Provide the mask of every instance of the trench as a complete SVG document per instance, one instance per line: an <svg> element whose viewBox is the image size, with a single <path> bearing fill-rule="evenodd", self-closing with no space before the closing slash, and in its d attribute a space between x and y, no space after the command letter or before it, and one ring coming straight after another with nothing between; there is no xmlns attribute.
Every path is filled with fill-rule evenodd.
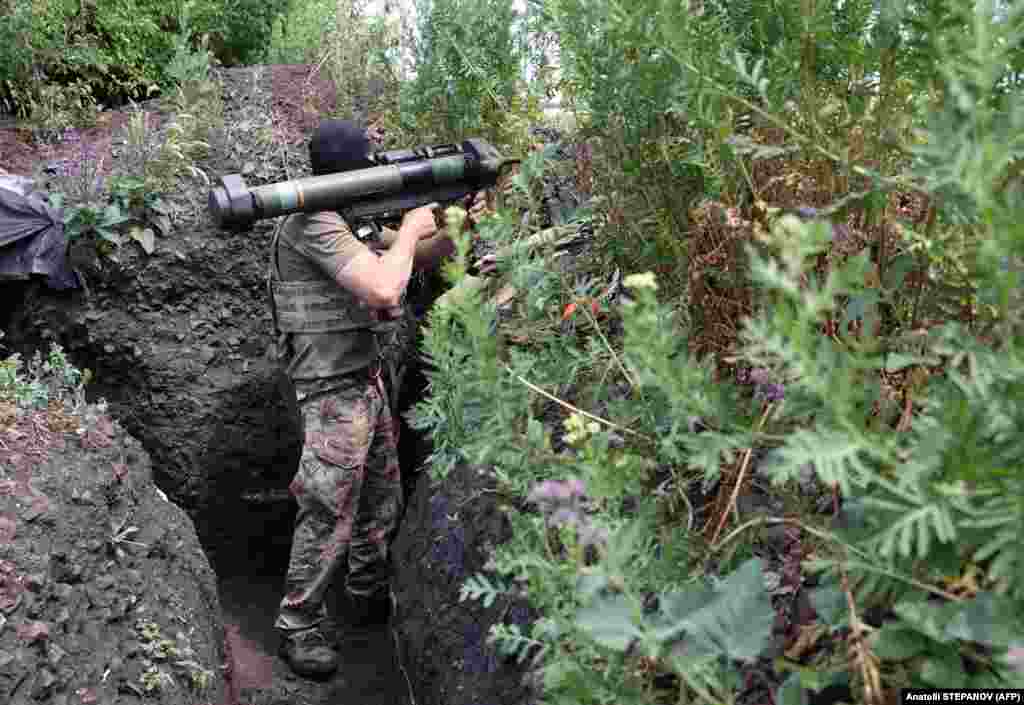
<svg viewBox="0 0 1024 705"><path fill-rule="evenodd" d="M186 507L201 544L215 574L230 657L232 705L276 703L303 704L343 702L347 705L401 705L410 702L410 692L419 686L409 681L399 662L394 621L387 626L352 629L344 626L349 607L344 590L344 573L337 575L326 599L341 636L339 647L341 664L335 676L323 682L296 677L278 655L279 637L273 625L283 592L297 507L286 489L298 465L299 433L296 427L280 441L294 452L261 454L262 448L251 446L250 459L264 464L270 456L275 467L257 474L266 479L265 487L252 487L252 473L240 472L238 465L207 468L201 475L208 478L198 505ZM66 321L54 321L53 327L76 367L101 371L85 391L90 404L104 397L123 424L147 445L145 419L134 418L138 402L135 393L146 388L150 381L126 369L113 370L95 345L68 346L71 341L83 337L83 331L66 328ZM21 283L0 283L1 297L18 305L0 315L0 328L14 333L2 341L8 352L19 352L27 360L36 350L45 351L50 341L43 331L15 323L14 310L32 306ZM408 500L422 476L409 470L420 467L429 453L429 440L401 419L399 452L405 496ZM427 382L421 362L414 355L407 372L399 406L402 414L426 394ZM156 461L152 474L156 485L172 497L176 492ZM46 294L70 307L74 296ZM221 438L225 443L237 443L239 439Z"/></svg>
<svg viewBox="0 0 1024 705"><path fill-rule="evenodd" d="M296 506L285 490L278 489L260 494L246 493L228 494L204 507L193 517L197 532L217 577L222 616L230 644L234 683L235 688L273 689L280 677L296 682L304 682L293 676L277 655L279 639L273 625L284 589L284 579L288 564ZM349 605L344 592L344 574L340 571L327 595L327 605L341 636L339 649L341 665L332 682L345 688L345 705L395 705L409 701L409 687L399 663L392 629L387 626L352 629L345 626ZM407 455L403 459L403 469L413 460Z"/></svg>
<svg viewBox="0 0 1024 705"><path fill-rule="evenodd" d="M232 666L233 691L250 688L273 693L270 702L279 702L283 683L290 703L292 686L306 698L295 702L343 702L347 705L400 705L411 702L410 693L415 687L401 666L394 619L391 624L356 629L346 624L351 607L344 591L344 568L335 577L326 601L339 638L340 670L323 683L296 677L278 655L279 637L273 625L284 590L284 580L288 565L297 506L286 489L297 466L299 429L293 431L295 446L294 458L275 470L276 483L271 487L253 490L240 475L210 473L214 479L204 502L191 514L200 540L215 573ZM406 505L422 475L410 471L421 466L429 453L427 438L400 419L399 454ZM427 382L420 363L412 361L401 394L400 413L404 413L426 393Z"/></svg>

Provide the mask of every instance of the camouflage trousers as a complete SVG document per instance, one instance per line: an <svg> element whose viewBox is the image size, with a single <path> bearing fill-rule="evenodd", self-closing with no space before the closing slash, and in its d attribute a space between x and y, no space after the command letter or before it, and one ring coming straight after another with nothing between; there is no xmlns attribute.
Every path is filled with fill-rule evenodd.
<svg viewBox="0 0 1024 705"><path fill-rule="evenodd" d="M294 383L304 438L300 466L289 488L299 505L284 593L275 627L286 630L307 628L327 617L325 594L343 562L347 562L347 589L352 595L375 596L388 590L391 574L389 547L396 531L403 499L397 449L397 427L380 374L352 374L351 379L322 392L323 382Z"/></svg>

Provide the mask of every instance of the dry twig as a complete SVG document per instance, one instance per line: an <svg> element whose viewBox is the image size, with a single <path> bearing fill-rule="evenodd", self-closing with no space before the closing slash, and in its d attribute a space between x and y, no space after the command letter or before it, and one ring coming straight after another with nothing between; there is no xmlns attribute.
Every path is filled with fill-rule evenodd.
<svg viewBox="0 0 1024 705"><path fill-rule="evenodd" d="M716 528L711 539L712 544L716 543L730 513L734 512L738 512L736 505L737 499L743 485L752 455L753 447L747 449L728 503L724 510L722 511ZM766 408L759 421L755 433L759 432L763 427L771 413L775 407L774 403L770 403Z"/></svg>
<svg viewBox="0 0 1024 705"><path fill-rule="evenodd" d="M519 381L533 391L558 404L568 410L619 431L645 440L652 443L656 440L651 437L628 428L623 427L610 421L583 410L565 401L558 398L530 382L521 376L516 374L505 364L505 369Z"/></svg>

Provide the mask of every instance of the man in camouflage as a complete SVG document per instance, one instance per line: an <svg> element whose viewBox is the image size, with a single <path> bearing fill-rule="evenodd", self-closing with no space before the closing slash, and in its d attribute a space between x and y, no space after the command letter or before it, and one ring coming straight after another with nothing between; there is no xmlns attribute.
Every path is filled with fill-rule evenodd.
<svg viewBox="0 0 1024 705"><path fill-rule="evenodd" d="M300 466L289 488L299 505L285 590L275 625L282 634L281 653L296 673L307 677L330 675L339 662L333 640L324 632L326 591L344 560L347 564L347 589L354 606L354 621L363 624L387 621L391 610L389 546L396 532L403 499L397 451L397 421L395 408L408 321L403 305L403 296L413 268L432 268L454 251L454 243L437 229L433 209L428 206L407 213L397 232L384 229L379 237L357 237L339 212L289 215L277 228L272 245L269 281L276 336L276 350L304 436ZM371 143L364 130L346 121L323 121L309 144L314 176L368 167ZM479 194L470 214L477 215L484 204Z"/></svg>

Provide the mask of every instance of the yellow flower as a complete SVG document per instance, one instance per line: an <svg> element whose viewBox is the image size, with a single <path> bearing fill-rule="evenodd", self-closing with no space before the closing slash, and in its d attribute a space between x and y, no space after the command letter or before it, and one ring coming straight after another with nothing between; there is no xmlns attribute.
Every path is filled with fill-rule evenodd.
<svg viewBox="0 0 1024 705"><path fill-rule="evenodd" d="M649 288L656 291L658 288L654 272L648 272L632 274L625 277L622 281L623 285L630 289L639 288Z"/></svg>

